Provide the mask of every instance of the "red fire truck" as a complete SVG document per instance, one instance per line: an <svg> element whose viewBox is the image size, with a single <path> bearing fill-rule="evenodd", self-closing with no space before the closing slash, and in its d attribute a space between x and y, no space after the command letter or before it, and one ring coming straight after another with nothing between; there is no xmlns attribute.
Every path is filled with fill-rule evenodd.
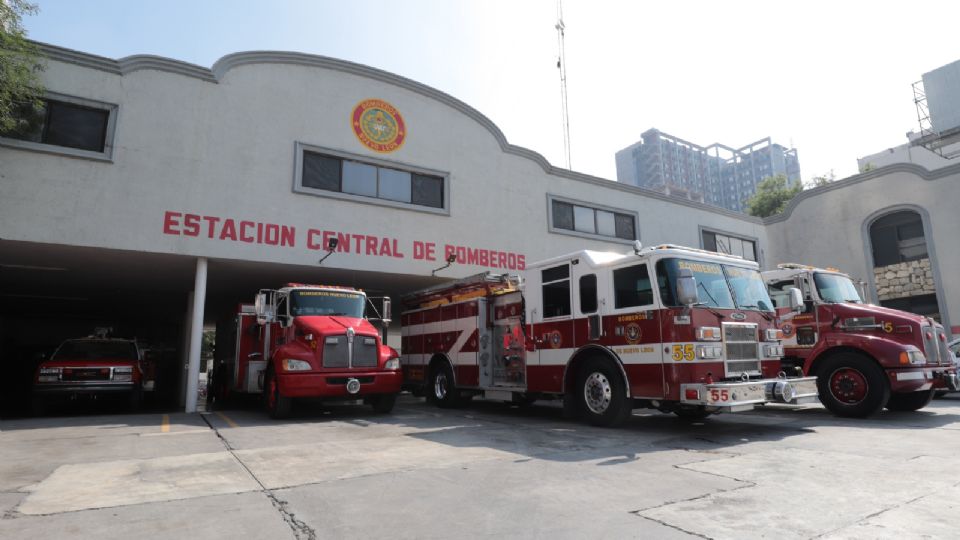
<svg viewBox="0 0 960 540"><path fill-rule="evenodd" d="M776 304L784 305L787 290L801 288L805 305L801 312L783 324L785 354L783 365L786 372L817 376L820 400L830 411L840 416L867 417L885 408L900 411L913 411L926 407L937 389L958 390L957 370L947 345L945 328L932 319L911 313L864 303L858 290L849 276L834 269L825 269L797 264L780 264L778 269L764 272L763 277Z"/></svg>
<svg viewBox="0 0 960 540"><path fill-rule="evenodd" d="M241 305L235 314L218 324L215 350L216 364L208 392L214 401L222 401L234 394L262 394L267 413L275 419L290 415L293 398L362 399L380 413L391 412L401 385L399 353L383 343L382 337L371 321L381 321L384 334L390 321L390 298L379 298L382 302L379 312L363 291L346 287L290 283L277 290L260 290L254 305Z"/></svg>
<svg viewBox="0 0 960 540"><path fill-rule="evenodd" d="M786 378L780 371L781 348L774 310L755 263L737 257L670 245L641 249L638 244L631 254L582 251L530 265L520 276L483 274L416 292L403 298L401 363L406 387L425 394L440 407L455 406L474 396L520 403L543 399L562 399L566 411L596 425L614 425L623 421L634 407L648 407L686 417L704 417L712 413L743 411L768 402L797 404L817 400L814 377ZM801 303L798 290L794 297L798 310Z"/></svg>

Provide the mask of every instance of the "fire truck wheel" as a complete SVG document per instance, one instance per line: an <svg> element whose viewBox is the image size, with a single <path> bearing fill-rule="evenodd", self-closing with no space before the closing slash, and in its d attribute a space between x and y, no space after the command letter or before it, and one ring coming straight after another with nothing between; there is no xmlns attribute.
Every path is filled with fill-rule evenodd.
<svg viewBox="0 0 960 540"><path fill-rule="evenodd" d="M626 397L625 384L619 372L607 361L596 359L590 359L579 373L577 389L581 415L590 424L598 426L615 426L621 423L630 415L631 407Z"/></svg>
<svg viewBox="0 0 960 540"><path fill-rule="evenodd" d="M264 394L264 402L267 414L274 419L279 419L289 417L292 407L292 398L281 395L273 366L271 365L266 374Z"/></svg>
<svg viewBox="0 0 960 540"><path fill-rule="evenodd" d="M931 389L926 391L903 393L895 393L891 395L886 407L892 411L915 411L924 408L930 403L933 398L935 391Z"/></svg>
<svg viewBox="0 0 960 540"><path fill-rule="evenodd" d="M454 381L453 374L448 364L444 362L440 362L432 369L429 381L429 385L427 389L427 399L442 408L451 408L459 406L463 404L463 400L459 397L458 391L454 385Z"/></svg>
<svg viewBox="0 0 960 540"><path fill-rule="evenodd" d="M391 412L396 404L397 394L383 394L370 397L370 402L374 411L379 414L387 414Z"/></svg>
<svg viewBox="0 0 960 540"><path fill-rule="evenodd" d="M863 418L874 415L886 406L890 396L890 388L882 370L872 359L853 353L839 353L826 359L818 371L817 382L820 401L829 410L838 416Z"/></svg>

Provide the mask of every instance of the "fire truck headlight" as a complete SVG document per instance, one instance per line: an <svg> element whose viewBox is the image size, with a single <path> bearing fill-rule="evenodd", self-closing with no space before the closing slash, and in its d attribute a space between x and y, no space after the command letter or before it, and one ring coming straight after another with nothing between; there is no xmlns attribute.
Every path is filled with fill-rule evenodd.
<svg viewBox="0 0 960 540"><path fill-rule="evenodd" d="M782 331L778 329L774 328L769 328L765 330L765 341L777 341L782 338Z"/></svg>
<svg viewBox="0 0 960 540"><path fill-rule="evenodd" d="M283 369L286 371L308 371L312 369L310 363L305 361L293 359L285 359L282 361Z"/></svg>
<svg viewBox="0 0 960 540"><path fill-rule="evenodd" d="M128 366L129 367L117 367L113 369L112 380L115 381L132 381L133 377L133 368Z"/></svg>
<svg viewBox="0 0 960 540"><path fill-rule="evenodd" d="M697 357L701 359L714 359L722 357L722 347L714 345L697 345Z"/></svg>
<svg viewBox="0 0 960 540"><path fill-rule="evenodd" d="M698 327L696 330L697 341L719 341L721 338L721 333L720 328L716 327Z"/></svg>
<svg viewBox="0 0 960 540"><path fill-rule="evenodd" d="M57 382L60 378L61 372L61 368L40 368L38 376L38 382Z"/></svg>
<svg viewBox="0 0 960 540"><path fill-rule="evenodd" d="M764 356L767 358L777 358L783 356L783 350L782 346L778 345L764 345Z"/></svg>
<svg viewBox="0 0 960 540"><path fill-rule="evenodd" d="M400 362L399 358L390 358L384 365L384 369L389 370L400 370Z"/></svg>
<svg viewBox="0 0 960 540"><path fill-rule="evenodd" d="M909 365L923 364L927 362L923 352L916 348L912 348L905 351L902 351L899 356L899 360L900 364L904 365L911 364Z"/></svg>

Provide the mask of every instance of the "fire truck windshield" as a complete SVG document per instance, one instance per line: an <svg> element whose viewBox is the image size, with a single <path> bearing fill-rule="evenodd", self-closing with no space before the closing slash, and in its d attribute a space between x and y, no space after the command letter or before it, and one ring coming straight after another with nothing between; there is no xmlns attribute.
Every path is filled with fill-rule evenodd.
<svg viewBox="0 0 960 540"><path fill-rule="evenodd" d="M858 303L863 303L855 285L848 276L819 272L814 273L814 279L819 295L824 302L835 303L851 302Z"/></svg>
<svg viewBox="0 0 960 540"><path fill-rule="evenodd" d="M290 313L294 316L315 316L334 315L358 318L362 318L364 314L365 302L365 295L347 291L315 290L293 290L291 294Z"/></svg>
<svg viewBox="0 0 960 540"><path fill-rule="evenodd" d="M680 306L676 301L676 280L681 269L689 269L696 279L700 305L715 308L773 311L773 304L769 297L759 271L753 269L711 262L672 258L660 260L657 264L658 283L664 304L668 306Z"/></svg>

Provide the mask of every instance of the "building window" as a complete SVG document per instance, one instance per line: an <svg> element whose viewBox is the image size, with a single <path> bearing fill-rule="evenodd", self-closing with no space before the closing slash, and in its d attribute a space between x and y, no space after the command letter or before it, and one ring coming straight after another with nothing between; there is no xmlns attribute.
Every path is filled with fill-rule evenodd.
<svg viewBox="0 0 960 540"><path fill-rule="evenodd" d="M870 233L875 267L879 267L928 258L928 254L921 217L915 211L901 211L883 217L875 221L870 228Z"/></svg>
<svg viewBox="0 0 960 540"><path fill-rule="evenodd" d="M611 209L594 207L551 198L550 204L552 223L552 230L577 232L584 235L618 239L632 241L637 239L636 214Z"/></svg>
<svg viewBox="0 0 960 540"><path fill-rule="evenodd" d="M299 152L300 160L296 191L314 194L340 194L348 198L357 200L368 199L387 204L424 209L445 209L446 178L440 175L356 159L350 156L332 152L319 152L301 148Z"/></svg>
<svg viewBox="0 0 960 540"><path fill-rule="evenodd" d="M111 143L112 113L116 110L116 106L80 99L63 96L62 98L43 98L38 105L26 104L15 107L13 114L17 121L12 129L0 132L0 137L11 139L8 145L24 148L40 149L47 146L81 151L85 153L107 154Z"/></svg>
<svg viewBox="0 0 960 540"><path fill-rule="evenodd" d="M753 240L706 230L702 230L702 243L704 249L711 251L739 256L751 261L757 261L757 255L756 242Z"/></svg>

